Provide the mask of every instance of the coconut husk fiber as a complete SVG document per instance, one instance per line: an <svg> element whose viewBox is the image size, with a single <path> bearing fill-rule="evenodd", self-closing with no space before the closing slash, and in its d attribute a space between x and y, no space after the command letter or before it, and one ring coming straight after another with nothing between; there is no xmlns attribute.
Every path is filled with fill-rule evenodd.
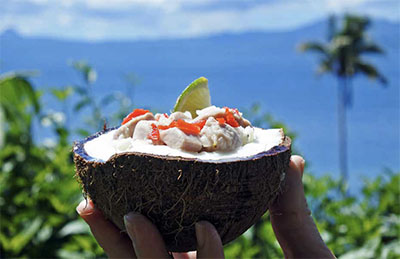
<svg viewBox="0 0 400 259"><path fill-rule="evenodd" d="M76 177L82 185L84 194L92 199L96 207L102 211L104 215L122 230L124 230L123 216L132 211L140 213L148 217L157 227L162 235L168 250L172 252L184 252L196 250L196 238L194 226L196 222L203 220L211 222L216 228L224 245L242 234L256 222L267 210L281 190L281 184L290 161L290 139L286 136L282 144L268 151L249 158L226 162L202 161L194 159L153 155L138 153L123 153L114 155L106 162L99 161L88 156L84 150L83 146L85 142L98 136L102 132L75 144L74 153L74 159L76 167Z"/></svg>

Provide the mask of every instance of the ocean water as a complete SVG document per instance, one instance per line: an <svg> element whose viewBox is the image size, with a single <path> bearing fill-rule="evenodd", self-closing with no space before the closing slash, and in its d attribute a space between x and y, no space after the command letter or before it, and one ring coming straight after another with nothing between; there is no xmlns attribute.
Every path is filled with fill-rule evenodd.
<svg viewBox="0 0 400 259"><path fill-rule="evenodd" d="M86 60L98 71L98 78L93 87L97 98L118 91L126 93L127 84L123 78L124 74L133 72L139 76L141 82L134 90L133 102L138 106L151 107L167 112L173 107L176 98L185 86L200 75L208 78L213 104L240 108L249 107L254 103L259 103L263 111L271 113L277 120L282 121L299 135L294 144L305 158L309 166L309 170L318 175L326 173L338 176L337 95L337 79L330 75L318 77L314 74L319 58L312 54L303 54L296 51L296 46L301 42L312 39L323 40L325 33L325 24L319 23L293 31L269 33L258 32L233 35L219 35L205 38L191 39L125 42L76 42L52 39L23 38L9 31L0 37L0 58L1 72L37 69L41 75L33 79L37 89L81 83L79 75L66 63L70 60ZM348 145L350 181L350 186L360 186L360 179L376 175L382 172L385 167L396 171L400 170L399 88L400 84L399 25L378 21L370 32L371 36L385 48L386 55L381 57L367 56L366 59L374 63L389 80L389 85L384 87L363 77L358 76L353 80L354 104L348 111ZM46 108L56 110L62 109L47 95L43 101ZM39 141L49 137L49 133L41 130L37 137ZM77 126L81 121L71 120L72 126Z"/></svg>

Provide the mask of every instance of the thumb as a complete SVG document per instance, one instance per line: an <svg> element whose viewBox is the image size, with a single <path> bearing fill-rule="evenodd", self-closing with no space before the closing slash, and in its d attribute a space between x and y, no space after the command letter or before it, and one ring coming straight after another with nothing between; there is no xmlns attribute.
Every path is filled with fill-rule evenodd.
<svg viewBox="0 0 400 259"><path fill-rule="evenodd" d="M303 174L305 165L305 161L301 156L297 155L293 155L292 157L291 155L291 160L289 166L289 171L295 171L291 173L299 174L302 178Z"/></svg>
<svg viewBox="0 0 400 259"><path fill-rule="evenodd" d="M305 163L304 159L300 156L294 154L291 158L288 170L287 170L285 178L282 189L283 189L282 193L281 193L270 207L270 211L271 215L280 215L286 213L296 213L303 212L306 210L308 210L303 187L302 179Z"/></svg>
<svg viewBox="0 0 400 259"><path fill-rule="evenodd" d="M206 221L201 221L196 223L195 227L197 240L197 258L224 258L223 245L220 237L217 231L214 226L210 223Z"/></svg>

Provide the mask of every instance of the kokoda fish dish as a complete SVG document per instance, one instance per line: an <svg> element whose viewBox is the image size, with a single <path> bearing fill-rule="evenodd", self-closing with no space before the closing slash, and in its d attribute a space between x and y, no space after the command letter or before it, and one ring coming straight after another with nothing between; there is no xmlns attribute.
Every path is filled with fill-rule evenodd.
<svg viewBox="0 0 400 259"><path fill-rule="evenodd" d="M172 252L183 252L196 250L195 222L206 220L215 225L224 245L246 231L267 211L269 206L281 191L280 187L289 163L291 142L281 129L265 129L254 127L237 108L211 106L207 79L201 77L190 84L179 97L172 113L153 113L148 110L139 108L134 110L124 118L120 126L99 132L82 141L76 142L74 148L74 156L77 178L82 185L84 194L117 226L124 231L123 216L132 211L145 215L156 225L164 239L168 250Z"/></svg>

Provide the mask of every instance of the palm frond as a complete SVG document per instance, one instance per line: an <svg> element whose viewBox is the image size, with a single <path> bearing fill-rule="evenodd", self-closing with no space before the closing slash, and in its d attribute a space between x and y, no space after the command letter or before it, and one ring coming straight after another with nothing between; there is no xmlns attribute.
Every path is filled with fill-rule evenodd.
<svg viewBox="0 0 400 259"><path fill-rule="evenodd" d="M387 83L387 79L371 64L358 60L355 64L356 73L362 73L374 80L378 80L384 85L388 84Z"/></svg>
<svg viewBox="0 0 400 259"><path fill-rule="evenodd" d="M338 49L347 47L351 46L352 43L353 45L353 40L350 36L346 35L343 35L339 34L341 35L336 35L332 40L332 45L331 43L332 49Z"/></svg>
<svg viewBox="0 0 400 259"><path fill-rule="evenodd" d="M302 52L308 51L312 51L325 55L329 54L328 53L328 48L323 45L322 43L314 42L307 42L300 45L299 44L298 50Z"/></svg>
<svg viewBox="0 0 400 259"><path fill-rule="evenodd" d="M327 58L322 60L318 67L317 72L318 75L321 74L325 73L330 72L333 70L333 62L332 58Z"/></svg>
<svg viewBox="0 0 400 259"><path fill-rule="evenodd" d="M383 54L384 52L377 44L373 43L367 43L361 46L360 47L358 51L360 53L368 53L379 54Z"/></svg>
<svg viewBox="0 0 400 259"><path fill-rule="evenodd" d="M363 35L363 34L369 26L370 22L369 18L362 16L347 14L344 18L344 24L343 28L342 33L346 35L351 35L354 37L359 37Z"/></svg>

